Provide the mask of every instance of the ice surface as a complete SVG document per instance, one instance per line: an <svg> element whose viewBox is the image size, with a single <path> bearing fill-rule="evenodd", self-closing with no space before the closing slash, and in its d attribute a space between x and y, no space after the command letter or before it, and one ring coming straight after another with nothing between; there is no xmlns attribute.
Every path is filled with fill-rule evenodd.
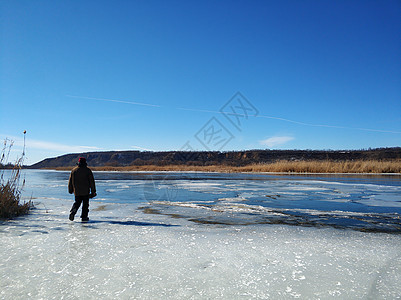
<svg viewBox="0 0 401 300"><path fill-rule="evenodd" d="M68 172L45 172L28 173L26 194L33 197L37 208L28 216L5 222L0 225L0 298L5 299L249 299L395 299L401 295L401 234L362 232L349 229L279 225L240 225L204 224L190 219L197 218L197 210L205 211L205 218L225 214L243 221L244 215L236 214L235 210L242 212L259 211L259 215L279 213L259 199L261 191L269 204L277 204L285 196L281 192L290 181L284 183L280 181L266 193L266 181L244 183L240 181L223 184L227 188L215 195L202 189L210 178L202 178L205 184L192 185L193 178L188 180L158 178L148 195L165 195L166 189L176 189L175 198L148 201L143 190L150 187L145 184L139 184L136 177L123 183L117 179L110 181L105 173L95 175L99 189L99 197L91 200L90 223L70 222L67 218L73 199L67 193ZM371 211L327 210L327 217L338 214L350 215L377 214L382 218L389 213L391 218L397 217L397 211L373 206ZM348 194L350 199L360 201L362 195L371 197L370 187L346 187L338 183L336 188ZM286 201L281 212L300 210L305 215L321 215L321 209L291 206ZM389 188L382 191L383 195L399 193L397 182L389 182ZM189 209L185 218L168 213L168 208ZM325 189L332 184L304 182ZM151 213L158 205L168 207L160 213ZM289 203L298 202L299 193ZM399 201L391 196L387 201ZM148 213L139 207L148 207ZM308 192L319 193L320 189ZM256 217L250 214L250 221Z"/></svg>
<svg viewBox="0 0 401 300"><path fill-rule="evenodd" d="M387 232L401 232L400 216L401 212L401 189L399 176L388 177L358 178L354 177L330 178L295 178L290 176L286 177L247 177L243 175L225 175L221 179L215 178L193 177L180 180L175 177L170 178L166 176L153 181L144 191L145 198L149 203L144 207L144 211L187 219L198 223L242 225L257 224L284 224L308 226L332 226L338 228L352 228L357 230Z"/></svg>

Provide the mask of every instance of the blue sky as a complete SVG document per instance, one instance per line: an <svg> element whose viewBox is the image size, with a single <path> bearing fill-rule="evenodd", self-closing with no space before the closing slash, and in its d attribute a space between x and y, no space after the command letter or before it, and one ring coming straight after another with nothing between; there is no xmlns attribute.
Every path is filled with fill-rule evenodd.
<svg viewBox="0 0 401 300"><path fill-rule="evenodd" d="M21 151L23 131L27 130L27 163L33 163L44 158L73 152L113 150L168 150L191 149L201 150L284 149L352 149L399 146L401 141L401 1L1 1L0 7L0 137L15 140L14 153Z"/></svg>

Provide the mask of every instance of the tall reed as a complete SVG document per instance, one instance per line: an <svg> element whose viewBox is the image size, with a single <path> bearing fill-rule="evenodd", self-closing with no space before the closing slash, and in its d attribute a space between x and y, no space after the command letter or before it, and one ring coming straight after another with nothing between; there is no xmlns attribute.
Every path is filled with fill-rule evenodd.
<svg viewBox="0 0 401 300"><path fill-rule="evenodd" d="M21 203L21 193L25 183L25 179L21 180L21 172L25 156L25 131L24 134L24 146L22 154L13 164L9 164L9 157L13 143L11 140L6 139L0 154L0 219L8 219L28 213L32 205L31 201ZM5 175L5 168L9 174Z"/></svg>
<svg viewBox="0 0 401 300"><path fill-rule="evenodd" d="M131 166L118 166L114 167L110 166L97 167L93 167L93 170L112 171L183 171L218 172L269 172L292 173L380 173L392 173L401 174L401 160L396 159L387 161L377 160L344 160L340 161L326 160L315 160L295 161L281 160L270 163L266 163L252 164L244 166L212 165L206 166L178 165L167 165L163 166L153 165ZM66 170L73 168L64 167L55 169Z"/></svg>

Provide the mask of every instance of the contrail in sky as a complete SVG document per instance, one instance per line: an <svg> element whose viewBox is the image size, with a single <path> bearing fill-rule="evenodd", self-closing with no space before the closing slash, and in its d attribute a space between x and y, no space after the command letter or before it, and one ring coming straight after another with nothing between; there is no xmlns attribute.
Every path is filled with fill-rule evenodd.
<svg viewBox="0 0 401 300"><path fill-rule="evenodd" d="M160 105L148 104L149 103L133 102L120 100L112 99L100 98L92 97L78 96L70 95L66 95L67 97L81 99L87 99L91 100L102 101L111 102L128 104L145 106L156 107L161 107Z"/></svg>
<svg viewBox="0 0 401 300"><path fill-rule="evenodd" d="M401 132L399 131L383 130L366 128L352 127L341 126L337 125L315 124L302 122L284 118L272 116L263 115L251 116L253 117L271 119L287 122L304 126L332 128L357 130L373 132L388 133L397 134L401 134ZM110 102L127 104L163 108L163 106L159 105L137 102L126 101L113 99L101 98L81 96L67 95L67 97L81 99L85 99ZM173 109L180 110L199 112L207 113L228 114L233 116L246 117L246 118L250 117L249 115L233 113L230 113L219 111L199 109L177 107Z"/></svg>
<svg viewBox="0 0 401 300"><path fill-rule="evenodd" d="M348 129L366 131L377 132L388 133L401 134L401 132L397 131L381 130L376 129L362 128L350 127L334 125L316 124L307 123L288 119L284 118L271 116L261 115L252 116L252 117L261 118L273 119L296 124L305 126L318 127L334 128L343 129ZM192 111L209 113L228 114L234 116L245 117L249 117L249 115L234 113L229 113L220 111L206 110L200 109L180 108L176 108L181 110Z"/></svg>

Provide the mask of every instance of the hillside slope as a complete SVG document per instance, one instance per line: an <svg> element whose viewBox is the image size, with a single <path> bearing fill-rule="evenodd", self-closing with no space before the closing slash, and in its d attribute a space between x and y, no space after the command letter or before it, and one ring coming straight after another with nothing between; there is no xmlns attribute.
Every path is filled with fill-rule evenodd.
<svg viewBox="0 0 401 300"><path fill-rule="evenodd" d="M157 152L123 151L92 152L68 154L52 158L47 158L28 167L37 169L44 168L55 168L75 166L79 157L86 157L89 166L95 167L114 166L112 167L154 165L158 166L175 165L182 165L205 166L216 165L243 166L251 164L264 163L270 163L281 160L297 161L322 160L342 161L347 160L381 160L385 161L392 160L401 159L401 147L395 148L384 148L364 150L341 151L327 150L259 150L238 151L224 152L214 151L192 152L175 151Z"/></svg>

